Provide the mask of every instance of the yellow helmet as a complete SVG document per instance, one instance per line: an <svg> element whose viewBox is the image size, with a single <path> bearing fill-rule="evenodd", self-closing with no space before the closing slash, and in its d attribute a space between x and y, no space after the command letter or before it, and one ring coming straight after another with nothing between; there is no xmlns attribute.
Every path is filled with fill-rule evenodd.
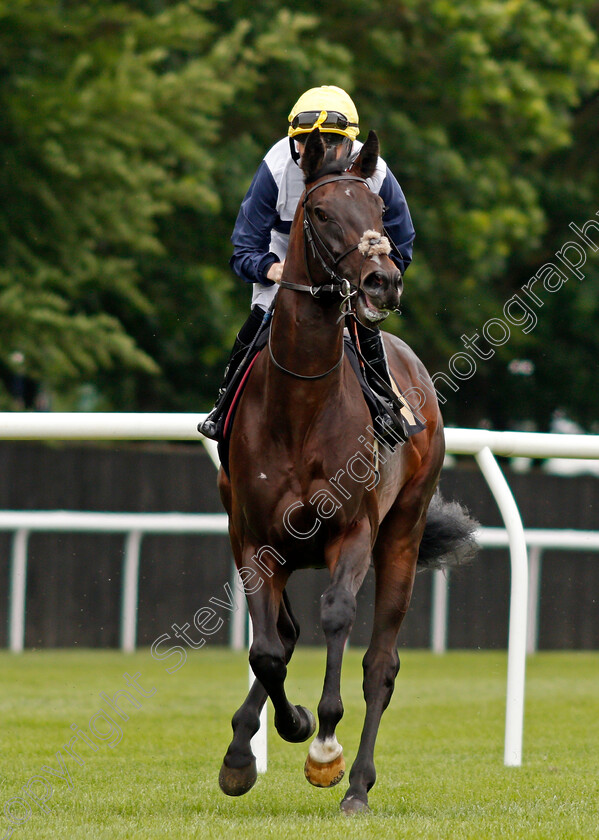
<svg viewBox="0 0 599 840"><path fill-rule="evenodd" d="M350 96L341 88L334 86L322 86L307 90L298 100L292 109L288 118L289 124L288 137L295 137L301 134L309 134L316 126L323 132L340 134L354 141L359 133L359 119L356 107Z"/></svg>

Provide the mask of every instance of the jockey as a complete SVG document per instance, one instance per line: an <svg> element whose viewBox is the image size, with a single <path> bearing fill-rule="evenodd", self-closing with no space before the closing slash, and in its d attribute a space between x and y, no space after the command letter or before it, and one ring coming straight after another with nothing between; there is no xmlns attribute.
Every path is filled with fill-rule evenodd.
<svg viewBox="0 0 599 840"><path fill-rule="evenodd" d="M216 439L219 435L218 423L224 407L228 387L249 346L260 328L264 316L277 292L283 271L292 220L304 188L303 174L299 164L308 135L317 126L326 148L336 147L338 156L347 153L357 155L362 145L356 138L359 132L358 113L350 96L343 89L333 86L321 86L307 91L299 98L288 117L288 135L279 141L267 152L256 173L241 206L231 239L235 248L230 263L237 276L253 285L252 306L250 316L238 333L214 408L198 428L205 437ZM383 159L379 158L375 173L368 180L369 187L381 196L385 205L383 220L387 234L398 248L389 255L403 274L411 261L414 230L406 200L400 186ZM364 356L386 382L391 382L380 330L367 328L357 322L361 349Z"/></svg>

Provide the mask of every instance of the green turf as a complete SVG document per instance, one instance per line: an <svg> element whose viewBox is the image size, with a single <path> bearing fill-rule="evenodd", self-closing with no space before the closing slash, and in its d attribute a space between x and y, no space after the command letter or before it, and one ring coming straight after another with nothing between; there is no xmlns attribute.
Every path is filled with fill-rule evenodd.
<svg viewBox="0 0 599 840"><path fill-rule="evenodd" d="M337 809L348 782L326 791L310 787L302 775L307 746L286 744L270 729L269 771L244 798L225 798L217 784L219 766L230 736L230 718L247 689L246 656L215 647L196 652L175 674L167 674L164 665L144 650L131 657L104 651L31 652L19 657L1 653L0 722L2 736L0 791L0 840L9 836L9 823L1 810L45 765L59 768L55 755L72 735L71 723L87 731L91 715L108 705L99 698L99 691L111 696L126 685L121 674L141 672L140 685L157 691L121 722L123 737L112 749L103 744L95 753L82 746L83 767L68 759L73 787L54 777L48 813L33 805L31 817L13 832L13 838L88 840L222 838L360 840L391 838L473 838L502 838L598 840L599 828L599 654L540 654L528 662L523 768L503 767L506 657L501 653L452 653L440 658L424 652L404 652L394 698L384 717L375 754L379 780L370 795L371 815L346 818ZM346 713L337 731L349 764L356 753L364 707L361 692L361 651L349 650L344 665L343 695ZM290 698L315 710L322 684L324 651L300 649L292 661L288 682ZM22 804L15 800L13 815L27 817ZM42 785L32 781L31 790L41 796Z"/></svg>

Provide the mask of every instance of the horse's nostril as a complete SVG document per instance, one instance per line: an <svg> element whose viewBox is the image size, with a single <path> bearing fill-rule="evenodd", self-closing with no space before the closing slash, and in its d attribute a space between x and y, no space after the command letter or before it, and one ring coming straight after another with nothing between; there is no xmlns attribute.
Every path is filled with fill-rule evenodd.
<svg viewBox="0 0 599 840"><path fill-rule="evenodd" d="M394 272L378 271L372 273L365 278L364 285L369 288L374 292L379 292L388 288L391 287L397 286L397 279L402 277L397 271L397 277Z"/></svg>
<svg viewBox="0 0 599 840"><path fill-rule="evenodd" d="M373 272L365 278L365 285L367 285L374 290L378 290L385 285L388 278L384 272Z"/></svg>

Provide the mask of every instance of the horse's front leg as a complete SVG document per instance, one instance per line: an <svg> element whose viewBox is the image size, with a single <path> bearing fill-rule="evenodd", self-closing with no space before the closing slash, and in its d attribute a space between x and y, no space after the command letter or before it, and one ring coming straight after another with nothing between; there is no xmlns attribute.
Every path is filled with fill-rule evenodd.
<svg viewBox="0 0 599 840"><path fill-rule="evenodd" d="M237 796L248 792L255 783L257 776L255 757L251 748L251 740L260 727L260 714L268 695L261 683L257 679L253 684L245 701L232 718L233 737L223 761L219 776L219 784L224 793L231 796ZM292 612L288 597L284 590L280 606L277 630L285 652L285 660L288 664L294 651L299 635L299 626Z"/></svg>
<svg viewBox="0 0 599 840"><path fill-rule="evenodd" d="M287 658L284 644L277 629L277 625L283 590L289 574L276 566L272 571L272 576L263 578L264 584L253 594L249 595L247 600L253 628L253 640L249 654L250 665L256 677L265 689L273 704L275 727L283 739L295 743L305 741L313 734L315 727L315 719L311 712L303 706L294 706L287 698L284 685L287 673Z"/></svg>
<svg viewBox="0 0 599 840"><path fill-rule="evenodd" d="M341 810L346 814L368 811L368 793L375 782L374 748L382 715L390 701L400 664L396 646L399 629L408 608L412 592L421 528L416 528L418 533L403 541L401 547L395 543L391 550L381 551L378 541L375 550L376 591L372 638L363 660L364 679L363 687L366 704L366 714L359 749L349 776L350 786L341 804Z"/></svg>
<svg viewBox="0 0 599 840"><path fill-rule="evenodd" d="M321 598L321 620L327 646L327 663L322 696L318 707L319 731L311 745L305 765L305 775L309 782L318 787L330 787L338 783L344 775L345 765L342 746L338 743L335 731L344 711L340 691L341 666L345 645L354 621L356 610L356 595L369 567L371 555L371 531L369 521L364 519L343 542L337 558L330 565L333 580Z"/></svg>

